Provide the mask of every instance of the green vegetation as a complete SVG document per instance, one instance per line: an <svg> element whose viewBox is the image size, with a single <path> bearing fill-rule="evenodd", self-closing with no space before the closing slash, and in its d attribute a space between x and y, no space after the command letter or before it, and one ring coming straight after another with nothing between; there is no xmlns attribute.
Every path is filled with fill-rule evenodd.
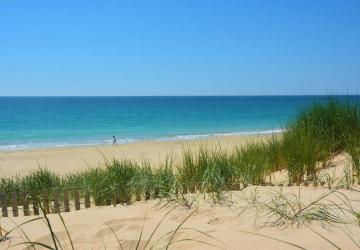
<svg viewBox="0 0 360 250"><path fill-rule="evenodd" d="M60 176L41 168L33 173L22 177L0 178L0 191L9 194L14 191L18 193L38 193L55 189L70 189L79 188L83 194L89 193L96 205L104 205L114 203L130 203L134 200L156 198L172 200L180 195L197 192L208 193L215 203L222 200L224 193L230 190L239 189L241 185L253 184L255 185L271 183L271 174L280 170L287 170L289 184L299 184L305 181L319 182L319 171L326 166L337 153L346 152L351 160L349 182L360 178L360 107L358 103L333 99L329 99L326 103L315 103L301 111L286 125L283 135L274 135L265 140L246 145L233 151L225 151L218 147L212 150L202 147L197 150L184 149L182 161L176 167L171 157L168 157L162 166L152 166L147 162L138 163L128 160L107 160L104 168L96 168L64 176Z"/></svg>
<svg viewBox="0 0 360 250"><path fill-rule="evenodd" d="M358 150L360 146L360 108L358 103L352 103L349 101L341 102L335 99L330 99L325 103L315 103L298 113L294 120L290 122L283 137L284 153L284 157L289 173L289 181L303 181L304 175L310 180L319 178L317 175L318 171L317 164L321 163L324 165L336 154L344 151L349 152ZM352 157L354 159L356 156L356 152Z"/></svg>

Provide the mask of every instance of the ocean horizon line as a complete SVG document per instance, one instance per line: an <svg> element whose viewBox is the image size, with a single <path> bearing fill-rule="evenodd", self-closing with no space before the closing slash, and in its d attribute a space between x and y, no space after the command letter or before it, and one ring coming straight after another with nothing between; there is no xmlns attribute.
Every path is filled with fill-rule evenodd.
<svg viewBox="0 0 360 250"><path fill-rule="evenodd" d="M163 97L330 97L328 98L335 97L356 97L360 96L360 94L256 94L252 95L251 93L246 95L14 95L0 96L0 98L40 98L44 97L48 98L69 97L80 98L85 97L101 97L99 98L106 97L156 97L154 98Z"/></svg>

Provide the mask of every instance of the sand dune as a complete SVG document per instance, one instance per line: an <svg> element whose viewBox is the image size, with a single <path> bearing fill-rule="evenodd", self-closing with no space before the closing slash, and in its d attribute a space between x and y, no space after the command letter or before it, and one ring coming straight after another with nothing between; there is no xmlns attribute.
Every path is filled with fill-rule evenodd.
<svg viewBox="0 0 360 250"><path fill-rule="evenodd" d="M251 205L255 194L257 202L270 202L271 195L280 192L289 197L296 195L302 200L304 205L308 204L330 191L322 187L315 188L311 187L253 187L247 188L241 192L237 191L232 193L224 204L215 205L199 196L196 205L191 209L172 205L162 208L165 202L159 204L159 201L138 202L129 206L105 207L95 208L62 214L69 230L75 249L120 249L117 236L124 249L135 249L142 231L142 236L140 242L140 250L144 247L153 231L165 215L164 219L146 247L149 249L152 245L156 249L163 248L170 241L171 235L166 235L176 228L190 215L172 240L171 249L215 249L219 247L225 249L295 249L295 247L270 238L266 238L255 234L259 234L289 242L307 249L333 249L332 245L316 233L318 233L334 242L342 249L355 249L356 245L345 233L358 238L360 231L359 225L345 225L315 221L296 224L287 223L271 224L276 219L268 214L266 209L259 209L255 203ZM51 235L44 221L35 221L22 227L29 239L46 244L51 244ZM57 215L49 215L50 219L57 236L65 250L71 247L66 231ZM2 218L2 225L6 230L34 217L21 217L10 219ZM26 239L19 230L10 235L10 239L1 245L5 250L7 246ZM353 191L342 190L341 192L349 199L354 200L358 199L359 194ZM342 203L337 195L330 195L323 203L331 201ZM359 203L354 201L353 208L360 209ZM23 246L19 246L14 248L22 250ZM251 234L245 232L256 233Z"/></svg>

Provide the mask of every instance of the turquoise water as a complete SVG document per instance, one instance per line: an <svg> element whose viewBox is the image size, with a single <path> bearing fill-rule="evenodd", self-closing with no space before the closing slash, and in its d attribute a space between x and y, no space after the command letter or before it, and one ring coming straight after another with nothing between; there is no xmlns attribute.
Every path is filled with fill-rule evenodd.
<svg viewBox="0 0 360 250"><path fill-rule="evenodd" d="M247 97L235 96L233 97L0 97L0 150L19 149L41 147L49 147L102 144L111 143L111 139L114 134L120 143L149 139L166 140L203 137L219 134L234 134L267 133L281 130L282 126L294 115L297 110L315 100L326 100L328 97L314 96L261 96Z"/></svg>

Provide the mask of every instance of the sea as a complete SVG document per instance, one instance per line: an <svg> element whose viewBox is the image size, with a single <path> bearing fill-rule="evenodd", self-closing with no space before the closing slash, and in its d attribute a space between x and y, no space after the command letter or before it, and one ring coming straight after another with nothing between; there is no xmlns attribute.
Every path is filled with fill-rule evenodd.
<svg viewBox="0 0 360 250"><path fill-rule="evenodd" d="M113 135L117 138L118 143L127 143L145 140L172 140L204 138L219 135L239 135L276 133L280 132L298 111L315 101L326 101L329 96L219 96L157 97L0 97L0 150L15 150L46 147L61 147L111 144Z"/></svg>

